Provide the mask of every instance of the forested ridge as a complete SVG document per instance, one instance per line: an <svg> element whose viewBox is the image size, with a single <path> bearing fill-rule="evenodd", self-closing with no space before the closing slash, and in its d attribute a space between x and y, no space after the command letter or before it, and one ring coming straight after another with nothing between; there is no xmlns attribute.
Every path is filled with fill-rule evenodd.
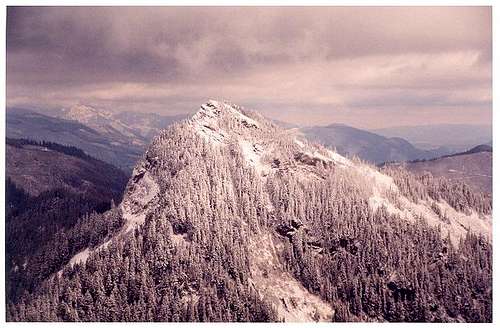
<svg viewBox="0 0 500 328"><path fill-rule="evenodd" d="M389 213L383 208L375 212L370 210L367 203L345 189L333 191L331 187L309 187L295 184L289 180L274 186L287 186L288 191L275 200L285 211L277 216L284 219L277 226L295 232L286 236L289 240L282 255L289 268L311 291L319 294L334 305L334 321L447 321L462 320L475 322L491 320L491 285L492 273L491 245L482 237L469 233L459 243L458 247L454 246L448 238L443 239L440 229L431 227L422 219L411 223ZM288 198L290 191L295 197Z"/></svg>
<svg viewBox="0 0 500 328"><path fill-rule="evenodd" d="M24 291L34 291L42 281L63 267L74 254L87 247L96 245L107 237L112 235L124 224L120 215L113 215L119 210L114 207L115 202L120 202L126 179L125 174L112 166L92 158L79 149L48 142L41 142L22 139L7 139L7 145L22 149L26 153L19 153L10 149L8 155L15 155L15 160L7 157L6 182L6 271L7 275L6 286L6 295L9 300L16 301ZM61 172L59 179L64 182L45 185L47 180L42 177L49 173L44 171L39 162L51 166L51 170ZM87 171L80 169L73 171L69 163L60 162L69 157L84 161L88 167ZM30 181L27 186L35 190L44 190L39 193L30 193L14 182L11 176L15 176L18 182ZM17 164L18 161L31 159L27 155L34 154L35 161L26 163ZM28 168L21 179L14 175L20 172L20 167ZM42 151L44 157L36 158L36 152L45 148L52 151ZM87 188L86 179L92 181L92 188ZM89 177L83 175L73 176L84 171ZM34 148L23 149L27 146L34 146ZM78 180L85 183L71 183ZM99 175L94 175L95 170L99 171Z"/></svg>
<svg viewBox="0 0 500 328"><path fill-rule="evenodd" d="M6 138L7 145L10 145L18 148L22 148L24 146L29 145L41 147L63 153L67 155L78 157L84 159L93 159L93 157L89 156L82 150L76 147L63 145L57 143L45 141L39 141L28 139L24 139Z"/></svg>
<svg viewBox="0 0 500 328"><path fill-rule="evenodd" d="M226 147L213 146L191 130L186 123L174 125L157 137L137 167L127 187L124 202L137 213L145 213L145 222L141 227L119 235L107 245L92 252L86 262L66 267L61 275L53 273L33 288L25 289L7 303L8 321L279 321L284 319L282 302L289 312L298 310L301 300L290 297L291 302L273 298L272 287L267 292L253 275L252 241L258 236L271 235L272 245L258 245L262 248L271 247L280 264L271 269L286 272L332 308L331 321L449 321L489 322L492 315L492 261L490 240L469 231L456 244L436 226L430 226L424 218L409 220L387 211L383 206L376 211L369 205L370 187L349 169L300 153L296 141L281 134L278 128L255 117L263 131L259 131L261 140L275 140L273 152L267 155L274 168L264 178L249 163L239 143L258 127L248 118L244 122L223 116L224 127L235 135L226 136ZM491 213L491 201L464 187L446 187L446 182L427 177L421 179L402 172L392 172L395 182L407 198L444 200L458 210ZM79 249L98 246L128 222L120 206L105 213L86 216L47 245L76 243ZM141 182L148 179L159 185L159 191L146 206L136 194ZM84 223L90 218L105 225L96 233ZM306 319L313 320L324 319L318 314Z"/></svg>

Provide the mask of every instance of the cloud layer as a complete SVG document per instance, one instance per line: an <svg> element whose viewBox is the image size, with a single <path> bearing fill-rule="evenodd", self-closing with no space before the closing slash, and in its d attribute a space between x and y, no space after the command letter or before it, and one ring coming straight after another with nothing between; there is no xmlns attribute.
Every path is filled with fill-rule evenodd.
<svg viewBox="0 0 500 328"><path fill-rule="evenodd" d="M334 7L199 8L193 7L130 8L9 7L7 21L7 102L9 106L39 107L59 107L82 103L113 110L132 110L153 111L167 114L193 111L208 98L223 98L260 110L265 114L282 120L311 124L324 124L340 122L362 127L378 127L402 124L449 123L491 123L491 10L487 7Z"/></svg>

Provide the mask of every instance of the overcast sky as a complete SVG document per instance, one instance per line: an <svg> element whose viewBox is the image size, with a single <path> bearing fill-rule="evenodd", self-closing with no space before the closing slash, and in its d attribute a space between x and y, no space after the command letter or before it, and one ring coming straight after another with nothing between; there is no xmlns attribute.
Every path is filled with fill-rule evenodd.
<svg viewBox="0 0 500 328"><path fill-rule="evenodd" d="M84 104L110 110L128 110L173 114L193 112L208 98L225 99L259 111L268 116L290 122L322 125L337 122L364 128L441 123L491 123L492 103L491 76L491 9L487 7L416 7L210 8L151 7L147 8L49 8L9 7L7 21L7 105L28 108L53 108Z"/></svg>

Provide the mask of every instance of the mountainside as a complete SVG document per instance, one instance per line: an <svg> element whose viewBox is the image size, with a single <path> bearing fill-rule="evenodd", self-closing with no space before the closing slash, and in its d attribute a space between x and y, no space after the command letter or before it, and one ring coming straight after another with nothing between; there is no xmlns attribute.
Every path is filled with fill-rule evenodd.
<svg viewBox="0 0 500 328"><path fill-rule="evenodd" d="M296 131L284 130L258 114L225 102L209 101L190 119L173 125L156 137L133 171L122 202L112 213L122 225L117 232L97 243L83 243L64 269L41 284L40 288L8 305L8 320L129 321L491 321L491 201L461 185L444 186L431 178L420 179L401 169L382 173L370 165L348 159L324 147L307 142Z"/></svg>
<svg viewBox="0 0 500 328"><path fill-rule="evenodd" d="M78 237L82 235L91 240L99 241L99 235L106 235L108 229L112 231L113 220L98 214L109 210L115 202L119 203L128 178L121 170L87 155L79 149L48 142L39 142L17 139L7 139L6 152L6 263L8 280L7 287L8 293L12 299L16 299L24 290L32 290L52 273L54 269L66 263L71 257L71 249L79 247ZM73 239L67 241L68 236Z"/></svg>
<svg viewBox="0 0 500 328"><path fill-rule="evenodd" d="M23 189L31 196L37 196L42 192L54 189L65 189L72 192L85 194L92 197L108 199L113 198L119 201L128 177L123 172L108 164L93 158L73 147L66 147L56 144L44 142L35 142L19 139L7 139L6 152L6 176L19 187Z"/></svg>
<svg viewBox="0 0 500 328"><path fill-rule="evenodd" d="M112 164L126 171L132 170L138 158L142 155L144 147L144 143L139 144L131 142L122 135L116 140L116 133L102 133L88 126L78 122L49 116L26 110L18 109L7 109L7 122L6 133L8 138L22 138L41 141L46 141L58 143L79 148L83 150L91 156Z"/></svg>
<svg viewBox="0 0 500 328"><path fill-rule="evenodd" d="M386 137L395 137L404 138L417 147L424 149L432 149L442 147L448 148L450 153L463 151L476 145L488 143L492 140L492 125L448 124L439 124L435 125L407 126L392 127L388 128L373 130L373 132Z"/></svg>
<svg viewBox="0 0 500 328"><path fill-rule="evenodd" d="M419 161L397 164L393 165L403 166L408 170L417 174L431 173L435 177L441 177L456 181L462 181L474 188L483 192L492 193L492 168L493 160L492 147L488 145L479 145L465 152L424 161Z"/></svg>
<svg viewBox="0 0 500 328"><path fill-rule="evenodd" d="M328 126L302 128L301 131L307 138L313 141L319 142L329 147L334 148L342 155L351 157L356 156L375 164L380 163L394 161L403 161L432 158L442 155L438 150L429 151L418 149L404 139L400 138L388 138L374 133L340 124L333 124Z"/></svg>

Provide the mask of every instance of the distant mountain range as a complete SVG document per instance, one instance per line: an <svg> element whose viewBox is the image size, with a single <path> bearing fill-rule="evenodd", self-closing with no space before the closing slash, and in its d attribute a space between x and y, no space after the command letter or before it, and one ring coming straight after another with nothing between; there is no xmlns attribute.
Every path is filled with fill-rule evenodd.
<svg viewBox="0 0 500 328"><path fill-rule="evenodd" d="M310 140L319 142L330 148L335 148L341 154L345 156L356 156L364 160L374 163L380 163L394 161L408 161L418 159L425 159L434 158L448 153L447 149L442 149L424 150L417 148L403 138L391 137L385 137L375 133L341 124L332 124L327 126L320 126L301 128L300 132Z"/></svg>
<svg viewBox="0 0 500 328"><path fill-rule="evenodd" d="M491 143L492 137L492 125L486 125L450 124L438 124L436 125L406 126L394 127L372 130L373 132L386 137L397 137L404 138L417 147L428 150L433 148L446 147L452 152L460 152L474 147L475 145Z"/></svg>
<svg viewBox="0 0 500 328"><path fill-rule="evenodd" d="M41 141L48 141L77 147L94 157L112 164L126 171L130 171L143 151L144 144L135 144L131 142L127 142L123 137L118 137L115 133L107 134L98 131L88 126L78 122L49 116L27 110L7 110L7 126L6 133L8 138L23 138Z"/></svg>
<svg viewBox="0 0 500 328"><path fill-rule="evenodd" d="M177 120L181 120L184 116L161 116L156 114L138 113L126 113L113 114L109 112L95 109L87 106L77 106L67 110L50 111L50 116L26 109L12 108L7 108L7 138L22 138L55 142L80 148L88 154L96 158L112 164L129 173L153 137L163 128Z"/></svg>
<svg viewBox="0 0 500 328"><path fill-rule="evenodd" d="M169 116L161 115L154 113L144 113L125 111L127 112L121 112L114 114L114 118L125 124L142 135L148 142L162 130L166 127L175 122L180 121L188 117L186 115L173 115Z"/></svg>
<svg viewBox="0 0 500 328"><path fill-rule="evenodd" d="M7 109L7 136L13 138L25 138L50 141L78 147L93 156L119 167L129 173L153 137L170 124L185 119L186 115L165 116L153 113L123 112L113 112L82 105L78 105L65 109L50 110L48 115L29 110L19 109ZM300 132L308 139L336 149L340 154L350 157L355 156L372 163L377 164L388 162L401 162L424 159L430 159L466 150L475 145L491 142L491 127L468 125L438 125L390 128L371 131L356 128L341 124L333 124L326 126L305 127L278 121L273 122L286 129Z"/></svg>
<svg viewBox="0 0 500 328"><path fill-rule="evenodd" d="M93 107L85 105L76 105L66 109L51 110L51 115L57 117L70 120L73 120L86 125L104 134L115 134L118 138L123 137L127 140L135 144L148 144L151 139L163 129L173 122L186 118L186 115L180 115L166 116L153 113L144 113L125 111L127 112L113 112L102 109L97 109Z"/></svg>

